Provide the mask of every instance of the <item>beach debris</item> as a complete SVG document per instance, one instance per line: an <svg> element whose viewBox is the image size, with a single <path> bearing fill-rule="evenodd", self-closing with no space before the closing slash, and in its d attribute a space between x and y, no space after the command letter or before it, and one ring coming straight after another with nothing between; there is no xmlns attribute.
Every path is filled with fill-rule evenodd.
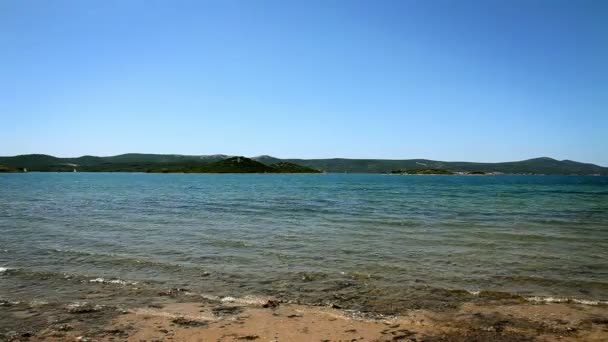
<svg viewBox="0 0 608 342"><path fill-rule="evenodd" d="M73 327L67 324L63 324L59 326L55 329L58 331L69 331L73 330Z"/></svg>
<svg viewBox="0 0 608 342"><path fill-rule="evenodd" d="M240 336L236 338L239 340L255 340L259 338L259 336L257 335L246 335L244 336Z"/></svg>
<svg viewBox="0 0 608 342"><path fill-rule="evenodd" d="M229 316L238 314L242 312L243 311L241 307L235 306L222 306L218 307L212 308L212 313L217 316L223 317L224 316Z"/></svg>
<svg viewBox="0 0 608 342"><path fill-rule="evenodd" d="M278 300L270 299L267 302L262 305L264 309L265 308L274 308L278 307L280 302Z"/></svg>
<svg viewBox="0 0 608 342"><path fill-rule="evenodd" d="M594 324L603 325L608 325L608 317L595 317L591 319L590 318L590 322Z"/></svg>
<svg viewBox="0 0 608 342"><path fill-rule="evenodd" d="M189 319L184 317L178 317L174 319L173 318L172 322L179 325L189 327L195 327L206 326L208 323L204 321L196 320Z"/></svg>
<svg viewBox="0 0 608 342"><path fill-rule="evenodd" d="M123 329L117 328L113 328L111 329L105 330L104 333L121 337L122 338L127 338L129 335L130 334Z"/></svg>

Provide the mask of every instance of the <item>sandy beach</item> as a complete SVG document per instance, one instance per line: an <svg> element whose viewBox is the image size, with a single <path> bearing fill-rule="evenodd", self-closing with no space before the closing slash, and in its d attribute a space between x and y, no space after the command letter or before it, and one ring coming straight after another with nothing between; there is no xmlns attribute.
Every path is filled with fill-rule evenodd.
<svg viewBox="0 0 608 342"><path fill-rule="evenodd" d="M172 297L161 297L146 306L134 307L120 307L97 305L87 302L58 306L49 305L27 306L17 303L3 303L1 312L4 325L12 321L14 330L4 335L3 339L9 341L259 341L606 341L608 337L608 310L605 305L588 305L569 303L537 303L502 300L480 303L470 302L453 309L433 311L427 310L412 310L397 316L383 316L323 306L309 306L284 303L271 299L237 299L228 297L214 300L179 295Z"/></svg>

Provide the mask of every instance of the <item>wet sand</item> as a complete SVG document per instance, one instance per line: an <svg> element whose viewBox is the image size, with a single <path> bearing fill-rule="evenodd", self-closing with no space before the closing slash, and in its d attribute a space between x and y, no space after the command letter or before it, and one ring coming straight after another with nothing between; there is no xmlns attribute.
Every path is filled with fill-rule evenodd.
<svg viewBox="0 0 608 342"><path fill-rule="evenodd" d="M498 300L485 303L465 302L457 308L441 310L411 310L397 316L386 316L361 313L338 308L281 303L271 299L243 300L228 298L221 300L204 300L184 297L176 298L161 297L144 306L126 308L80 303L68 305L29 305L4 303L0 308L4 331L12 324L12 330L0 335L0 340L17 341L278 341L604 341L608 340L608 307L604 305L586 305L570 303L535 303Z"/></svg>

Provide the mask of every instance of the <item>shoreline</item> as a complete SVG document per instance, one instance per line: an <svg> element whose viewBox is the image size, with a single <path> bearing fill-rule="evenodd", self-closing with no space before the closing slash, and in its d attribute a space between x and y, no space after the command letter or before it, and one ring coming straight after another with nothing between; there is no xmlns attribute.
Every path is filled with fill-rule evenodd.
<svg viewBox="0 0 608 342"><path fill-rule="evenodd" d="M285 303L270 297L262 298L211 298L197 297L178 291L170 296L159 296L144 304L100 305L90 298L86 301L60 304L39 303L35 305L3 302L0 306L3 330L0 340L13 341L142 341L399 341L552 341L603 341L608 339L608 306L570 303L541 303L495 300L482 303L466 302L454 308L409 310L399 315L379 315L332 307ZM12 322L13 330L7 331Z"/></svg>

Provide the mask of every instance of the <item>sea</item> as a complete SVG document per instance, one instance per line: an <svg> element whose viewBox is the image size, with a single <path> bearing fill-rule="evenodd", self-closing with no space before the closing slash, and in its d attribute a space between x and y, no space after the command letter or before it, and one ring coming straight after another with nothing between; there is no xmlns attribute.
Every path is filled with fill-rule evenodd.
<svg viewBox="0 0 608 342"><path fill-rule="evenodd" d="M498 298L531 301L567 301L591 305L608 302L608 177L517 175L467 176L352 174L156 174L134 173L29 173L21 174L0 174L0 303L69 303L80 300L126 305L153 300L155 296L180 292L221 299L274 297L281 301L314 305L329 305L350 310L395 314L414 309L432 309Z"/></svg>

